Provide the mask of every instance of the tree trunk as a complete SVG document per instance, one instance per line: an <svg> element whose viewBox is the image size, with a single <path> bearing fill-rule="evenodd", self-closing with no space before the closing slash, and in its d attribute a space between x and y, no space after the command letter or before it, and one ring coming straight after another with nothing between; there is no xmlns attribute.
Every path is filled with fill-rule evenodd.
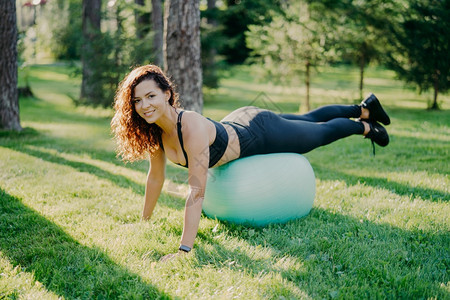
<svg viewBox="0 0 450 300"><path fill-rule="evenodd" d="M439 106L437 102L438 95L439 89L439 70L436 70L436 71L433 77L434 77L434 82L433 86L434 92L434 96L432 106L429 108L435 110L439 110Z"/></svg>
<svg viewBox="0 0 450 300"><path fill-rule="evenodd" d="M360 96L360 101L364 100L363 99L363 93L364 75L365 63L365 59L364 55L363 55L360 60L359 66L360 68L360 82L359 86Z"/></svg>
<svg viewBox="0 0 450 300"><path fill-rule="evenodd" d="M200 35L200 19L199 0L167 0L165 10L165 25L164 62L167 74L172 77L180 93L181 103L185 109L192 110L201 113L203 105L202 92L202 79L201 58Z"/></svg>
<svg viewBox="0 0 450 300"><path fill-rule="evenodd" d="M82 48L82 75L81 98L85 99L89 102L99 102L95 99L101 95L101 88L97 85L98 78L95 78L95 69L93 66L96 59L100 54L95 52L95 48L93 45L99 37L100 33L100 27L101 19L100 15L101 11L101 0L83 0L83 7L82 24L83 38L84 40Z"/></svg>
<svg viewBox="0 0 450 300"><path fill-rule="evenodd" d="M305 101L306 107L306 112L310 111L310 70L311 64L308 60L306 63L306 64L305 85L306 83L306 103Z"/></svg>
<svg viewBox="0 0 450 300"><path fill-rule="evenodd" d="M216 0L207 0L207 8L209 11L217 9L216 8ZM217 20L214 18L208 18L208 23L213 25L216 26L217 26Z"/></svg>
<svg viewBox="0 0 450 300"><path fill-rule="evenodd" d="M17 56L17 37L16 4L16 0L2 0L0 3L0 128L2 129L19 131L23 129L20 124L19 111L18 91L17 88L18 75Z"/></svg>
<svg viewBox="0 0 450 300"><path fill-rule="evenodd" d="M163 11L162 0L152 0L152 29L154 33L153 42L154 60L154 64L164 68L164 56L163 54L164 32Z"/></svg>
<svg viewBox="0 0 450 300"><path fill-rule="evenodd" d="M120 14L121 14L122 8L119 2L116 2L116 7L115 16L117 28L115 34L116 40L120 40L123 30L123 19ZM116 70L119 70L120 65L122 65L120 53L122 49L122 45L115 45L114 56L114 62L115 66L114 66ZM112 82L120 82L120 76L119 72L116 72L115 76L111 76L114 78Z"/></svg>

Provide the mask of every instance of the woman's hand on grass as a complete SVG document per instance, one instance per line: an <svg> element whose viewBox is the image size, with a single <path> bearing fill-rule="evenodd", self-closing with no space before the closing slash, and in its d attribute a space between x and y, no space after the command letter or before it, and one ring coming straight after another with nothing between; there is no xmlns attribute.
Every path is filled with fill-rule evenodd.
<svg viewBox="0 0 450 300"><path fill-rule="evenodd" d="M179 252L175 253L168 254L164 256L160 259L160 262L166 262L174 259L179 256L185 255L188 253L183 251L177 251Z"/></svg>

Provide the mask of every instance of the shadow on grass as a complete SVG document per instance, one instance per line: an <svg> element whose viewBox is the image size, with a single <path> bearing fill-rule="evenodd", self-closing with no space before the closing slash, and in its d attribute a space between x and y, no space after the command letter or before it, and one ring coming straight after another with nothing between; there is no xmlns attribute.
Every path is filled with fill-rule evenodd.
<svg viewBox="0 0 450 300"><path fill-rule="evenodd" d="M93 126L101 126L109 124L111 117L109 116L104 116L86 115L75 110L75 107L58 107L53 104L48 102L44 99L37 97L30 98L20 98L20 104L27 106L26 109L30 110L34 113L27 113L22 119L22 121L36 120L43 121L50 123L73 124L87 124Z"/></svg>
<svg viewBox="0 0 450 300"><path fill-rule="evenodd" d="M160 298L169 299L170 297L153 286L145 282L137 275L118 265L99 249L91 248L81 245L59 227L42 216L37 212L23 204L21 200L8 194L0 188L0 250L14 266L20 266L25 271L33 274L35 279L43 284L46 289L68 299L115 299L120 298L155 299Z"/></svg>
<svg viewBox="0 0 450 300"><path fill-rule="evenodd" d="M111 173L100 168L87 163L69 160L65 158L46 152L21 146L16 149L16 147L7 147L14 150L49 162L71 167L76 170L94 175L100 178L105 179L111 182L119 187L127 189L130 188L135 193L140 195L144 195L145 189L144 184L139 184L127 178L127 177Z"/></svg>
<svg viewBox="0 0 450 300"><path fill-rule="evenodd" d="M196 250L199 269L206 265L215 265L219 268L228 268L258 277L272 271L293 285L283 283L279 288L267 287L263 294L269 298L277 297L281 294L287 298L296 297L291 287L296 286L313 298L344 298L357 299L366 298L381 299L385 298L400 299L436 298L441 299L448 298L450 294L441 285L449 281L448 268L450 261L448 243L449 233L439 234L417 230L411 231L404 230L385 224L378 224L365 220L361 221L351 217L332 213L323 209L314 208L308 217L283 224L273 225L263 228L251 228L224 222L228 234L247 241L249 245L257 248L262 246L271 250L269 258L256 258L249 256L247 250L228 247L225 243L221 243L208 234L200 234L199 237L213 246L213 250L208 252L200 247ZM251 237L247 234L252 231Z"/></svg>
<svg viewBox="0 0 450 300"><path fill-rule="evenodd" d="M417 197L421 199L436 202L442 201L446 202L450 201L450 196L446 193L442 191L427 188L417 187L412 187L409 185L400 183L383 178L378 178L366 176L356 176L347 174L347 173L334 170L330 170L325 167L323 167L316 164L314 166L315 173L318 178L322 180L344 180L349 185L363 184L377 188L381 188L401 196L407 196L413 199Z"/></svg>

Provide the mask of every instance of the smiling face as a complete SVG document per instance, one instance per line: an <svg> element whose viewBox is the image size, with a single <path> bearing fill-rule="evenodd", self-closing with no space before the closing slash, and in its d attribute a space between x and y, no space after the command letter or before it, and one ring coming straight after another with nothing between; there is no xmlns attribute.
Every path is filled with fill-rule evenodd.
<svg viewBox="0 0 450 300"><path fill-rule="evenodd" d="M165 112L171 105L168 103L171 93L169 90L165 91L161 90L157 84L153 79L149 79L141 82L135 87L134 96L132 100L136 111L147 123L155 123Z"/></svg>

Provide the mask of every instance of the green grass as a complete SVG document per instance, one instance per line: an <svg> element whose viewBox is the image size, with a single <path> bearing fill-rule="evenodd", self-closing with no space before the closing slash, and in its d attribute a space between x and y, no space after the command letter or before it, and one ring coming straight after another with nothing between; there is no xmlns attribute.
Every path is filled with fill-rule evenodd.
<svg viewBox="0 0 450 300"><path fill-rule="evenodd" d="M68 69L62 66L33 66L30 71L31 86L37 98L20 99L21 120L25 130L19 134L0 132L0 298L15 299L122 299L186 298L191 299L285 299L289 298L338 299L384 298L397 299L450 299L450 293L450 198L449 194L450 96L441 96L443 111L425 111L430 94L418 96L393 79L393 74L383 69L370 68L367 73L367 91L374 91L385 104L392 118L392 124L388 127L392 143L386 148L377 148L377 155L372 157L370 143L357 135L306 154L315 171L317 191L313 209L307 217L284 224L258 228L239 226L202 217L194 251L190 255L165 263L158 262L163 255L176 251L182 231L186 170L169 163L167 181L152 220L146 223L140 220L147 167L146 162L125 165L116 159L109 129L111 110L74 107L69 98L78 96L79 78L72 78ZM289 112L296 111L304 94L304 87L278 87L252 80L253 69L236 67L234 74L223 81L221 89L206 92L205 116L219 119L236 107L254 103ZM312 106L333 103L353 103L358 94L356 69L341 67L327 69L313 78Z"/></svg>

